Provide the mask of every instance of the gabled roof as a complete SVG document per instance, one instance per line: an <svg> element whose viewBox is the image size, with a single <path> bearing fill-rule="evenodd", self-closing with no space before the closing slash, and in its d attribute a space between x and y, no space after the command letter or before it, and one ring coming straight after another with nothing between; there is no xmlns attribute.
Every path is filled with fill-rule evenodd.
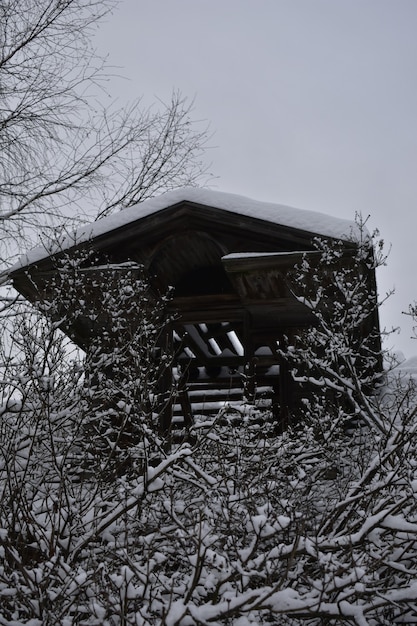
<svg viewBox="0 0 417 626"><path fill-rule="evenodd" d="M116 231L124 231L128 228L151 216L160 215L178 205L187 203L189 211L195 212L196 216L202 207L209 207L217 212L224 212L224 218L230 220L236 215L296 231L310 238L316 235L349 241L357 234L358 228L355 222L314 212L271 203L261 202L238 195L197 188L182 188L145 201L112 215L80 228L71 237L67 234L49 249L43 246L35 248L22 257L18 263L10 269L10 275L26 266L31 265L49 256L69 249L84 243L96 240L104 240Z"/></svg>

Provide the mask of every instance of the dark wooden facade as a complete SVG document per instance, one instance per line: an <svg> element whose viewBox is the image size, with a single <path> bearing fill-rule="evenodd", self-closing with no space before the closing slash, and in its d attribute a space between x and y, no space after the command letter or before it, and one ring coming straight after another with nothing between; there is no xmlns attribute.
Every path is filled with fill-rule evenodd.
<svg viewBox="0 0 417 626"><path fill-rule="evenodd" d="M304 254L317 255L312 240L317 233L265 220L261 218L184 199L142 216L139 210L137 219L107 230L83 243L72 246L16 270L12 274L15 287L30 300L36 300L56 270L57 261L62 254L71 255L84 247L94 251L94 264L98 269L109 263L113 268L132 261L143 266L155 293L162 293L173 286L173 297L169 307L175 315L172 331L176 348L175 367L177 371L187 372L186 379L180 383L183 395L200 385L200 390L217 389L242 386L246 395L252 400L261 388L269 387L274 412L284 418L293 405L291 378L278 350L296 330L314 322L311 313L291 295L286 278ZM73 338L88 351L89 337L94 330L79 326L72 329ZM190 394L183 404L183 412L188 410ZM169 428L170 416L165 416L165 428ZM347 250L353 245L346 242Z"/></svg>

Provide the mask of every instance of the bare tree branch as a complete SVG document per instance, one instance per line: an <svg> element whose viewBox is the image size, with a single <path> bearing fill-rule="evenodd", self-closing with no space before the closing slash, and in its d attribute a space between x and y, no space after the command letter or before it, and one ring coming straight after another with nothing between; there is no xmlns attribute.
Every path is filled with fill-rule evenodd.
<svg viewBox="0 0 417 626"><path fill-rule="evenodd" d="M6 265L10 254L16 251L16 241L29 241L34 229L52 227L66 219L74 219L76 212L91 219L134 204L156 193L205 180L206 170L203 155L207 134L206 125L199 128L192 120L192 106L179 93L174 93L169 103L158 102L155 107L144 109L140 99L124 109L106 108L100 102L108 72L105 61L97 56L91 42L101 18L115 7L114 0L5 0L0 7L0 229L2 235L1 263Z"/></svg>

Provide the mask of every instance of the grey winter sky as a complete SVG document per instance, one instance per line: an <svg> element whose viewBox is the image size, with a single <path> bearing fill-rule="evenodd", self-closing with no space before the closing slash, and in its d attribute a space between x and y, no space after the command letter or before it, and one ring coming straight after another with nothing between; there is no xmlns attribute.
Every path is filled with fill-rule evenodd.
<svg viewBox="0 0 417 626"><path fill-rule="evenodd" d="M213 134L207 159L216 178L211 185L214 189L351 219L359 212L371 215L370 228L378 227L387 244L393 244L388 265L378 276L381 295L394 286L397 294L382 308L382 326L402 326L402 334L393 336L389 343L410 356L417 353L417 342L410 341L411 323L402 313L417 296L417 243L417 0L121 0L119 7L100 28L96 44L124 79L113 78L107 88L123 102L143 95L146 105L158 98L168 101L174 88L195 101L195 117L209 122Z"/></svg>

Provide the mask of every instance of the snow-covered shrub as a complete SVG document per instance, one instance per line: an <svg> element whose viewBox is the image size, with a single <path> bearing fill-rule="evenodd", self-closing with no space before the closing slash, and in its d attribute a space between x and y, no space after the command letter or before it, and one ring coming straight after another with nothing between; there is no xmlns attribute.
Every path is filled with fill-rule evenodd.
<svg viewBox="0 0 417 626"><path fill-rule="evenodd" d="M376 364L381 356L374 341L347 346L347 337L366 320L365 302L377 305L365 282L349 290L352 305L346 315L341 308L326 317L324 307L318 306L318 321L303 351L289 350L296 376L316 382L319 392L306 399L304 416L279 435L270 419L252 409L236 416L231 409L212 419L197 420L188 443L172 445L158 428L160 375L164 375L161 356L162 318L137 301L150 295L136 267L118 269L117 289L107 280L108 290L100 301L101 316L74 296L83 280L94 281L95 275L73 267L60 277L61 297L51 319L22 317L13 336L21 351L4 351L0 432L0 625L71 624L166 626L340 624L383 626L417 622L416 556L417 552L417 396L413 379L391 373L383 385ZM108 326L108 315L115 322L115 337L99 343L84 365L69 355L67 341L56 330L57 322L94 320L95 328ZM120 313L123 309L143 313L135 332ZM330 290L341 289L349 274L331 274ZM320 306L321 299L313 295L308 282L303 297ZM333 256L323 247L323 262ZM118 410L127 419L113 419Z"/></svg>
<svg viewBox="0 0 417 626"><path fill-rule="evenodd" d="M170 320L166 313L169 296L154 293L144 275L143 268L135 263L109 264L90 266L88 253L81 253L77 258L65 259L60 263L54 278L50 280L40 306L50 317L87 346L80 397L80 405L84 414L80 424L78 446L81 457L78 466L82 473L110 479L128 472L139 475L154 458L159 458L167 436L162 424L164 416L169 410L173 392L171 343L168 329Z"/></svg>

